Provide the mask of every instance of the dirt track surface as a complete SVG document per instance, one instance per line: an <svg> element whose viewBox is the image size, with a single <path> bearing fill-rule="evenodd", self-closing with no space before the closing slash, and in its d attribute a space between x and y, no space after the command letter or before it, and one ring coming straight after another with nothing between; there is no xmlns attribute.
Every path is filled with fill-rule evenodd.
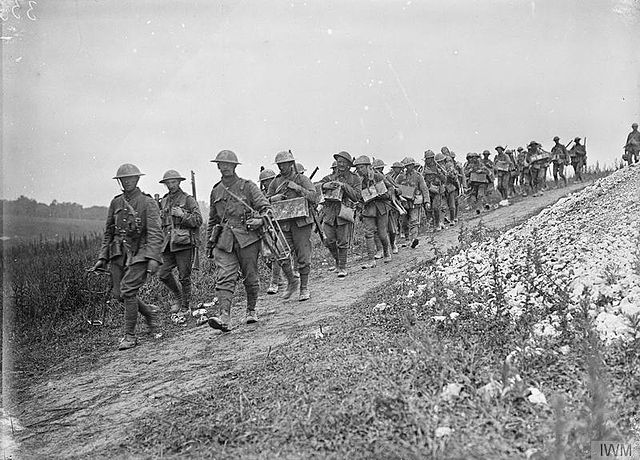
<svg viewBox="0 0 640 460"><path fill-rule="evenodd" d="M237 326L231 333L223 334L206 326L188 330L176 337L155 343L150 339L143 339L138 347L124 352L114 351L105 355L96 366L79 373L64 373L30 388L28 401L21 407L20 422L25 429L16 434L21 446L19 458L94 458L98 451L101 457L112 449L117 449L131 427L144 416L151 416L164 398L170 398L178 402L186 400L190 393L207 388L209 383L247 366L254 360L263 359L279 345L319 331L370 289L396 275L404 268L433 257L432 248L424 234L417 249L402 248L390 264L381 264L375 269L363 270L357 265L351 266L348 277L340 279L323 268L315 268L310 279L311 301L282 301L280 294L273 296L261 295L257 304L261 319L255 326L238 323L243 319L236 314L234 321ZM550 191L539 197L520 199L510 206L483 213L480 217L467 217L465 225L475 225L481 218L488 227L501 228L521 222L568 193L581 189L588 183ZM442 251L457 244L458 228L450 228L435 235L435 242Z"/></svg>

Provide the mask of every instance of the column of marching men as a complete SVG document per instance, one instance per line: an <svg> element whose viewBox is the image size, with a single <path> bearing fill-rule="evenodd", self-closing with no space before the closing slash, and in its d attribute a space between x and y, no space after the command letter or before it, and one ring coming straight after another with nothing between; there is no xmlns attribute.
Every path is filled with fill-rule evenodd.
<svg viewBox="0 0 640 460"><path fill-rule="evenodd" d="M546 189L547 170L551 165L556 188L559 178L566 187L565 167L572 164L576 179L581 180L586 161L586 147L575 137L571 150L556 136L550 153L535 141L516 152L498 145L493 161L489 151L467 153L464 166L456 161L455 153L444 146L438 154L426 149L421 164L410 156L391 164L387 174L384 161L363 155L353 158L346 150L335 154L331 172L314 184L290 150L277 153L275 159L278 171L262 168L258 185L237 175L238 156L230 150L221 150L214 159L221 176L211 191L204 249L215 266L215 302L208 304L208 309L191 308L191 270L200 245L199 236L203 218L195 198L180 188L185 179L177 170L168 170L160 181L168 190L160 201L138 189L138 182L144 174L133 164L122 164L114 175L122 190L110 203L99 259L92 269L111 272L113 295L124 304L124 334L118 349L128 349L137 345L135 330L139 312L143 317L151 334L159 337L158 308L140 300L138 292L150 275L157 274L176 300L170 308L172 322L182 325L192 312L199 323L207 323L213 328L227 333L232 326L231 310L237 283L241 278L246 292L246 324L258 322L256 307L259 292L258 261L261 253L273 271L266 293L278 294L282 275L287 283L281 298L286 300L296 296L300 302L310 299L309 279L311 270L312 232L317 232L333 260L332 268L338 278L347 277L348 253L353 242L355 222L362 222L367 254L362 269L375 269L379 261L389 263L401 246L415 249L419 244L419 230L428 215L434 232L442 230L446 224L453 226L458 222L461 200L477 214L490 207L485 198L495 185L503 201L517 194L538 196Z"/></svg>

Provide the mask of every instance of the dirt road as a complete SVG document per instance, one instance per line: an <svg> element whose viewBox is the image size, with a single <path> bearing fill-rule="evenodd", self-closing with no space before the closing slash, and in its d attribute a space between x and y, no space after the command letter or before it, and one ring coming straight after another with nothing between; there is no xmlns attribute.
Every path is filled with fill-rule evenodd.
<svg viewBox="0 0 640 460"><path fill-rule="evenodd" d="M97 452L101 456L118 447L128 431L143 416L151 416L162 401L168 398L178 401L188 398L190 393L207 387L209 382L246 367L254 360L263 359L281 344L330 325L335 318L370 289L394 276L403 268L432 257L432 248L423 235L421 244L415 251L404 247L391 263L371 270L361 270L359 266L352 267L347 278L339 279L325 269L316 269L311 278L312 300L301 303L296 300L284 302L277 296L261 295L258 305L262 320L256 325L241 325L232 332L224 335L207 327L188 330L176 337L155 342L150 339L144 340L137 348L124 352L115 351L105 355L96 366L79 373L65 373L29 388L28 399L17 416L24 429L15 434L21 446L18 458L94 458ZM466 220L467 225L475 225L481 218L488 227L499 228L520 222L554 202L563 195L580 189L584 185L572 185L565 189L551 190L541 197L521 199L511 205ZM457 244L458 228L451 228L436 234L435 243L443 250ZM241 320L235 308L235 320Z"/></svg>

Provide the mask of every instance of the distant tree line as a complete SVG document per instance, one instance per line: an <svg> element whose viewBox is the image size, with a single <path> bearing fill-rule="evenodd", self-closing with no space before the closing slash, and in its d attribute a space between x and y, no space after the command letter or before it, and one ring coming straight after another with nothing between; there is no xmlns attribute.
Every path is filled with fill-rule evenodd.
<svg viewBox="0 0 640 460"><path fill-rule="evenodd" d="M15 200L0 200L0 213L4 215L25 216L51 218L63 218L90 219L105 220L108 209L103 206L93 206L86 208L79 204L70 202L59 202L55 199L48 205L24 196L21 196Z"/></svg>

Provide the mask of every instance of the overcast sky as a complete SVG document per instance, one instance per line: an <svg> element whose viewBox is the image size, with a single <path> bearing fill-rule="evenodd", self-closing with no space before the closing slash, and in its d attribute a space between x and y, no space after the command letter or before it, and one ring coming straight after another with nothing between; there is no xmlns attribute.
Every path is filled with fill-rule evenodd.
<svg viewBox="0 0 640 460"><path fill-rule="evenodd" d="M321 168L318 178L327 173L334 153L341 150L383 158L388 164L408 155L420 159L425 150L449 146L461 159L469 151L491 150L500 143L515 147L536 139L549 149L556 134L566 143L575 136L586 137L590 162L612 163L620 155L632 122L640 120L640 3L636 1L572 0L518 1L514 0L368 1L327 0L251 1L207 1L39 0L26 19L27 2L21 0L20 18L3 22L3 199L25 195L43 202L72 201L85 205L105 205L120 190L112 177L121 163L135 163L145 174L139 185L145 192L162 194L166 191L158 181L166 169L176 169L184 175L196 171L199 199L206 199L219 174L211 160L221 148L235 151L243 164L237 169L240 176L256 180L260 164L271 168L276 152L289 148L308 169Z"/></svg>

